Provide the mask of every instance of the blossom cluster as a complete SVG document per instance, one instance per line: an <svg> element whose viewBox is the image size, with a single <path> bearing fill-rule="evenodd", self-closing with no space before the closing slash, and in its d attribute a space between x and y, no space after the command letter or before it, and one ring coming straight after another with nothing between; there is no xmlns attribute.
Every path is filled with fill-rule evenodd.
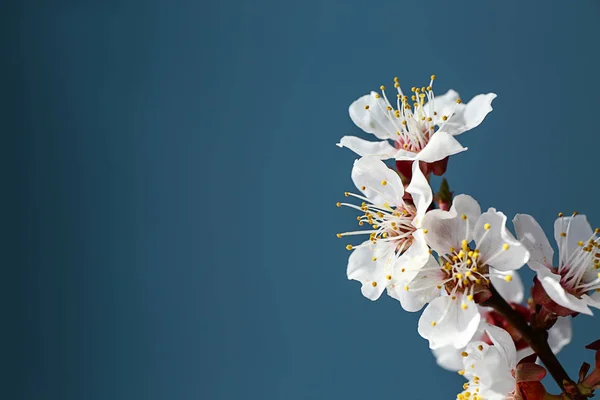
<svg viewBox="0 0 600 400"><path fill-rule="evenodd" d="M454 89L438 97L433 94L434 75L427 86L411 88L411 94L404 94L396 77L393 96L387 93L384 86L355 100L348 109L352 121L366 133L374 135L378 140L370 141L354 136L344 136L337 145L350 149L360 157L354 163L351 175L357 191L344 193L348 200L336 204L357 210L358 230L336 234L340 238L350 239L347 278L360 282L362 295L375 301L385 292L409 312L422 312L418 324L418 333L427 340L439 366L456 371L467 379L457 399L540 399L547 395L540 381L547 371L534 362L541 351L532 349L532 335L524 334L503 311L493 307L500 300L534 332L544 332L544 339L552 353L558 353L571 339L571 317L581 314L593 315L591 308L600 308L600 230L591 228L585 216L575 213L568 215L559 214L553 228L559 256L555 259L553 249L542 229L531 215L519 214L512 219L515 235L510 232L506 215L494 208L483 210L475 199L465 193L453 197L450 192L434 194L430 185L431 175L444 175L450 157L466 150L455 137L480 125L491 111L495 93L479 94L464 104ZM524 306L524 286L517 271L526 265L536 273L530 297ZM396 168L390 168L384 161L394 159ZM581 383L575 388L580 392L586 390Z"/></svg>

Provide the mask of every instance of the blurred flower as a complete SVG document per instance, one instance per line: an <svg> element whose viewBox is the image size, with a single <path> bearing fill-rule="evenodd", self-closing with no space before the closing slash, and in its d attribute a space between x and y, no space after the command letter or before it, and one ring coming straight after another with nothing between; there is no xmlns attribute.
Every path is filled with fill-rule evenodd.
<svg viewBox="0 0 600 400"><path fill-rule="evenodd" d="M341 233L337 236L369 235L369 239L357 246L348 245L346 249L354 251L349 258L347 270L348 278L362 283L362 294L372 300L378 299L385 288L392 288L406 270L415 270L424 265L430 255L420 227L424 216L432 200L431 188L416 163L413 172L413 178L406 190L410 195L410 199L405 199L404 187L398 174L389 168L381 161L372 157L364 157L354 162L352 173L352 179L362 195L346 193L346 195L363 201L361 205L340 202L337 206L346 206L365 213L357 218L359 226L368 225L370 229Z"/></svg>
<svg viewBox="0 0 600 400"><path fill-rule="evenodd" d="M541 305L551 312L564 316L580 313L592 315L589 305L600 309L600 240L598 236L599 230L593 231L584 215L575 214L570 217L564 217L560 214L554 225L554 231L559 253L558 266L553 266L553 250L547 238L539 224L530 215L522 214L517 215L513 220L518 237L531 253L531 257L528 264L537 274L532 294L535 302Z"/></svg>
<svg viewBox="0 0 600 400"><path fill-rule="evenodd" d="M413 86L411 98L403 93L396 77L393 84L397 92L396 98L387 98L385 87L381 85L381 94L373 91L353 102L349 108L349 114L354 123L364 131L373 134L382 141L372 142L352 136L343 136L338 146L348 148L362 156L370 155L383 159L392 158L409 161L419 160L428 163L443 160L449 156L466 150L454 137L479 125L492 110L491 103L497 94L491 93L477 95L466 104L462 103L457 92L452 90L440 96L435 96L432 88L435 77L433 74L428 86L419 88ZM432 167L435 174L440 174L447 163L447 158L444 164L439 166L440 171L436 172L436 167ZM390 145L389 141L393 142L395 146Z"/></svg>
<svg viewBox="0 0 600 400"><path fill-rule="evenodd" d="M429 302L419 321L418 330L421 336L429 340L430 349L434 349L450 345L456 348L464 347L471 339L476 332L481 318L476 302L480 302L490 297L489 286L491 281L499 290L505 290L504 286L519 282L514 277L514 271L526 263L529 257L528 251L505 228L506 216L492 208L482 214L478 203L468 195L459 195L454 200L450 211L434 210L428 212L423 221L423 230L427 243L439 256L438 262L431 258L427 265L419 270L413 279L405 284L400 300L404 308L410 311L420 309L425 303ZM476 244L471 247L472 240Z"/></svg>

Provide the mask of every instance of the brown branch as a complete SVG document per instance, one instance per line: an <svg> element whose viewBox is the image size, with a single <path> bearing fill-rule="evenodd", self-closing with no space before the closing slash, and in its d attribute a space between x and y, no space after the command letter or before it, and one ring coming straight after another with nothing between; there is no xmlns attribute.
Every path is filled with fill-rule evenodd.
<svg viewBox="0 0 600 400"><path fill-rule="evenodd" d="M557 383L565 395L569 396L572 400L584 400L587 398L579 392L576 385L569 377L567 373L552 351L547 341L547 332L544 330L534 330L527 322L524 317L512 308L502 297L493 286L489 285L493 296L479 304L483 306L490 307L502 315L513 327L517 329L522 336L537 355L553 378ZM573 388L575 388L576 393L573 393Z"/></svg>

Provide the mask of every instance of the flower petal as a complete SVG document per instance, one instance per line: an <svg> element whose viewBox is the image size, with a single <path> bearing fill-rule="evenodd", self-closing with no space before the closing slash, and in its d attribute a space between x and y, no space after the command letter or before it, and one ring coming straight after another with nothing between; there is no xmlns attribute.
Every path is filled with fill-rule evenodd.
<svg viewBox="0 0 600 400"><path fill-rule="evenodd" d="M371 156L383 160L395 157L397 150L386 141L374 142L369 141L353 136L343 136L337 146L341 147L345 147L351 150L361 156Z"/></svg>
<svg viewBox="0 0 600 400"><path fill-rule="evenodd" d="M388 290L388 294L392 297L400 301L401 305L406 311L413 312L419 311L423 306L440 295L440 289L444 279L444 275L435 258L430 256L428 263L408 282L403 282Z"/></svg>
<svg viewBox="0 0 600 400"><path fill-rule="evenodd" d="M349 258L347 269L347 273L348 279L358 281L362 283L361 291L364 296L373 301L378 299L386 286L385 262L384 258L378 257L376 261L373 261L374 254L376 253L370 242L366 241L352 252Z"/></svg>
<svg viewBox="0 0 600 400"><path fill-rule="evenodd" d="M349 114L353 122L364 131L373 134L380 139L393 139L397 136L396 132L400 130L396 123L394 114L387 109L388 105L384 99L380 95L375 92L370 92L372 93L361 97L352 103L349 108Z"/></svg>
<svg viewBox="0 0 600 400"><path fill-rule="evenodd" d="M572 330L571 321L569 317L559 317L556 322L548 331L548 343L554 353L556 354L561 351L562 348L571 342L572 338Z"/></svg>
<svg viewBox="0 0 600 400"><path fill-rule="evenodd" d="M510 232L506 229L506 216L501 212L496 211L494 208L490 208L487 212L483 213L477 222L475 227L474 238L480 253L480 261L493 267L501 271L507 271L517 269L524 265L529 260L529 253L523 244L514 238Z"/></svg>
<svg viewBox="0 0 600 400"><path fill-rule="evenodd" d="M514 368L517 364L516 353L516 348L513 340L509 333L503 329L492 325L488 325L485 329L490 339L496 348L504 355L506 362L510 369Z"/></svg>
<svg viewBox="0 0 600 400"><path fill-rule="evenodd" d="M412 197L417 210L416 218L413 221L413 225L418 228L422 222L423 218L429 207L432 201L433 197L432 191L430 185L424 175L419 166L419 162L413 162L412 173L412 179L406 190Z"/></svg>
<svg viewBox="0 0 600 400"><path fill-rule="evenodd" d="M437 364L444 369L455 372L461 370L463 367L463 358L461 354L464 348L458 349L452 346L445 346L440 348L431 350L433 353L436 359Z"/></svg>
<svg viewBox="0 0 600 400"><path fill-rule="evenodd" d="M413 233L413 240L409 248L401 255L397 259L394 263L392 268L394 278L402 287L415 278L418 273L424 266L428 268L439 268L439 266L429 252L429 249L425 241L423 230L418 230Z"/></svg>
<svg viewBox="0 0 600 400"><path fill-rule="evenodd" d="M467 302L468 306L466 309L462 309L463 300L465 300L461 294L456 296L444 296L434 299L425 309L419 320L418 327L418 331L421 336L429 341L429 345L431 349L435 349L450 345L459 348L466 346L469 342L477 330L481 318L477 306L472 302Z"/></svg>
<svg viewBox="0 0 600 400"><path fill-rule="evenodd" d="M386 166L382 161L372 157L363 157L355 161L352 171L352 178L357 188L374 204L381 206L387 202L391 205L400 205L404 204L402 198L404 194L404 189L400 178L397 173Z"/></svg>
<svg viewBox="0 0 600 400"><path fill-rule="evenodd" d="M549 242L547 237L538 223L532 216L525 214L518 214L514 217L513 222L517 236L530 253L530 262L534 261L548 267L552 267L553 256L554 252Z"/></svg>
<svg viewBox="0 0 600 400"><path fill-rule="evenodd" d="M585 215L576 215L569 217L560 217L556 219L554 226L554 236L559 248L559 255L562 262L569 259L573 251L577 250L579 241L587 242L593 235L592 229Z"/></svg>
<svg viewBox="0 0 600 400"><path fill-rule="evenodd" d="M471 241L474 228L476 222L480 216L481 212L479 204L471 197L463 194L455 197L452 206L449 211L437 210L430 211L425 215L422 226L428 232L425 236L427 243L440 255L450 253L450 248L460 249L462 240ZM463 215L466 216L466 220L461 219Z"/></svg>
<svg viewBox="0 0 600 400"><path fill-rule="evenodd" d="M445 132L438 131L434 134L424 148L417 155L416 159L429 163L441 160L447 157L467 150L467 148L462 146L453 136ZM401 159L397 153L396 158L397 160Z"/></svg>
<svg viewBox="0 0 600 400"><path fill-rule="evenodd" d="M547 269L541 269L537 271L537 277L544 289L547 295L555 302L559 305L580 313L589 315L593 315L592 311L588 307L584 299L580 299L572 295L565 291L560 282L560 276Z"/></svg>
<svg viewBox="0 0 600 400"><path fill-rule="evenodd" d="M490 272L491 274L490 278L493 285L504 299L508 302L513 303L522 303L524 296L524 287L518 271L512 271L508 272L495 270ZM510 278L506 277L510 276Z"/></svg>
<svg viewBox="0 0 600 400"><path fill-rule="evenodd" d="M454 114L442 125L440 126L439 130L452 135L457 135L476 127L484 120L488 113L492 111L491 102L498 96L494 93L489 93L487 94L481 94L474 97L465 105L460 105L454 110Z"/></svg>

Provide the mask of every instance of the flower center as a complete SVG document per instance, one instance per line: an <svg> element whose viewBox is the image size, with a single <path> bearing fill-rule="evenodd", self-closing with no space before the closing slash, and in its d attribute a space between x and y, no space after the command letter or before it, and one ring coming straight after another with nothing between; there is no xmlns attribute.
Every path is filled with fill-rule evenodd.
<svg viewBox="0 0 600 400"><path fill-rule="evenodd" d="M391 138L395 138L397 148L416 153L420 152L427 144L436 131L436 126L441 126L448 119L450 115L439 116L435 110L435 97L432 87L436 76L432 75L428 86L410 88L413 94L409 97L402 92L398 79L394 77L394 87L397 91L395 106L391 103L385 91L385 86L380 86L381 94L374 92L375 103L382 113L387 121L379 121L381 126L392 127L397 131L388 133ZM367 111L371 110L371 105L364 106ZM462 102L458 98L457 103Z"/></svg>
<svg viewBox="0 0 600 400"><path fill-rule="evenodd" d="M445 275L444 286L448 294L462 293L466 293L471 301L474 293L482 286L488 287L489 283L489 267L485 264L480 263L479 259L480 255L479 251L471 249L466 240L462 240L462 245L460 250L451 247L448 254L440 258L442 265L442 269Z"/></svg>
<svg viewBox="0 0 600 400"><path fill-rule="evenodd" d="M578 297L593 290L600 291L600 238L596 235L600 232L597 228L590 238L586 241L579 241L576 248L569 252L566 241L567 239L567 232L562 232L560 236L564 242L561 247L566 250L560 252L559 266L553 269L555 273L561 276L561 284L567 292Z"/></svg>
<svg viewBox="0 0 600 400"><path fill-rule="evenodd" d="M371 229L362 230L342 233L337 234L338 238L351 235L368 234L370 242L374 244L378 242L388 242L393 245L396 253L401 254L411 246L413 239L412 235L416 230L413 221L416 215L416 209L413 205L404 203L400 205L390 206L387 202L380 206L370 203L367 199L362 196L346 192L345 195L355 197L364 200L360 206L347 203L338 203L337 206L346 206L362 211L363 215L357 217L359 226L369 225ZM348 250L355 248L353 245L347 245Z"/></svg>

